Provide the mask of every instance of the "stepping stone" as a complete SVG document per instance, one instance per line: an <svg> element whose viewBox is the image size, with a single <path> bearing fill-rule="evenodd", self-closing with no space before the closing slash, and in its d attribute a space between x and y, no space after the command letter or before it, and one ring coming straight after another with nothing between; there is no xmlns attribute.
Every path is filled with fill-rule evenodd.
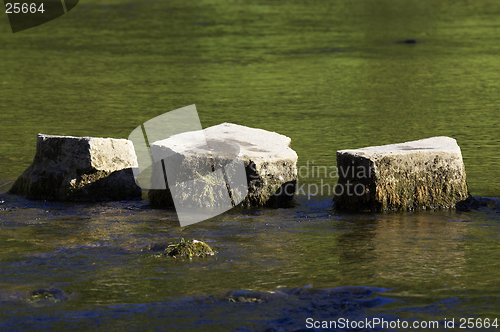
<svg viewBox="0 0 500 332"><path fill-rule="evenodd" d="M337 163L339 179L335 189L334 203L336 208L341 210L362 211L408 210L423 209L453 209L457 203L469 198L464 165L460 149L455 139L447 137L434 137L425 139L398 144L361 148L361 149L337 151Z"/></svg>
<svg viewBox="0 0 500 332"><path fill-rule="evenodd" d="M137 167L137 160L132 142L124 139L60 136L38 134L36 152L33 162L16 181L9 192L35 200L80 201L104 201L141 199L141 188L136 185L132 170L133 167Z"/></svg>
<svg viewBox="0 0 500 332"><path fill-rule="evenodd" d="M235 205L246 206L266 206L279 207L289 205L293 199L297 178L297 154L290 147L291 139L286 136L260 129L256 129L229 123L224 123L199 131L182 133L151 144L151 152L158 168L156 173L162 171L159 167L164 167L169 187L164 190L153 189L149 191L150 206L159 208L174 207L174 200L178 214L180 204L186 208L207 208L220 206L222 212ZM165 156L163 166L157 161Z"/></svg>

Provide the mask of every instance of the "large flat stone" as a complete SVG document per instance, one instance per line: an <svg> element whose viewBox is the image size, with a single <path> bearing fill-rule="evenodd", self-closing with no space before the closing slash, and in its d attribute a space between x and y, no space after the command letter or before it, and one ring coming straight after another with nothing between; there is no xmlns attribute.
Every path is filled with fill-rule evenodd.
<svg viewBox="0 0 500 332"><path fill-rule="evenodd" d="M434 137L405 143L370 147L353 150L345 150L337 151L337 163L339 178L335 191L334 203L337 209L359 211L368 210L373 211L454 208L456 204L468 198L468 193L465 170L460 149L455 139L447 137Z"/></svg>
<svg viewBox="0 0 500 332"><path fill-rule="evenodd" d="M191 180L207 182L207 185L198 186L200 192L194 195L192 189L186 187L186 200L190 199L190 204L194 207L205 207L219 204L225 200L220 196L226 194L228 190L233 205L252 206L271 206L276 207L289 205L293 198L297 177L297 154L290 147L290 138L277 133L228 123L224 123L200 131L183 133L151 144L151 151L154 156L169 156L164 163L170 187L187 183ZM154 207L173 207L174 203L171 190L149 190L150 205ZM238 162L242 162L244 166L243 179L246 185L240 185L232 179L239 177L237 166ZM225 174L213 172L225 168ZM208 182L206 174L213 174Z"/></svg>
<svg viewBox="0 0 500 332"><path fill-rule="evenodd" d="M103 201L136 199L141 197L141 189L136 185L132 171L132 167L137 167L137 160L132 142L124 139L60 136L38 134L36 152L33 162L17 180L11 189L11 193L20 195L31 199L69 201Z"/></svg>

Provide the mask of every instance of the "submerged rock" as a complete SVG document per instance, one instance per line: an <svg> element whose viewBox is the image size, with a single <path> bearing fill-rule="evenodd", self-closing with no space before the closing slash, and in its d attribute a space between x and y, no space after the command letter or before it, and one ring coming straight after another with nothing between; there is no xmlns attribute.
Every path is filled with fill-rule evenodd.
<svg viewBox="0 0 500 332"><path fill-rule="evenodd" d="M65 293L61 290L53 288L49 288L47 289L39 289L34 291L29 294L27 301L33 304L37 304L38 305L44 303L57 302L69 299L68 298Z"/></svg>
<svg viewBox="0 0 500 332"><path fill-rule="evenodd" d="M337 151L337 163L339 178L335 191L334 203L337 209L356 211L368 210L373 211L396 210L432 209L442 208L447 209L455 208L456 204L469 198L467 187L465 170L460 149L455 140L448 137L435 137L416 141L358 149Z"/></svg>
<svg viewBox="0 0 500 332"><path fill-rule="evenodd" d="M479 209L481 207L486 206L486 205L479 197L479 199L475 197L469 196L468 198L464 200L457 203L455 207L458 211L467 211Z"/></svg>
<svg viewBox="0 0 500 332"><path fill-rule="evenodd" d="M318 321L324 327L322 322L341 321L347 318L351 321L363 321L377 312L387 312L382 306L396 301L382 293L389 292L391 289L358 286L325 289L303 288L286 289L282 287L269 291L255 289L251 290L236 290L218 294L206 295L198 295L182 299L182 303L169 302L169 312L184 318L184 321L198 321L201 313L214 313L227 312L237 319L232 326L250 326L252 331L272 331L276 332L297 331L381 331L380 325L374 329L351 325L353 329L336 326L321 328L313 328L308 321ZM217 321L208 328L214 330L220 329L221 323ZM385 320L397 320L398 317L384 314ZM203 320L207 321L207 315L203 315ZM228 326L227 330L232 330Z"/></svg>
<svg viewBox="0 0 500 332"><path fill-rule="evenodd" d="M213 295L206 297L201 296L196 298L197 301L203 300L235 302L250 303L262 303L280 300L297 304L297 300L318 304L322 303L328 306L329 310L334 311L336 306L340 313L345 310L350 306L358 307L370 308L392 302L392 299L380 297L375 293L381 293L389 291L389 289L359 286L354 286L350 287L343 287L323 289L311 289L303 288L281 289L274 291L244 290L230 291L226 293Z"/></svg>
<svg viewBox="0 0 500 332"><path fill-rule="evenodd" d="M493 209L498 209L500 206L500 199L496 197L476 197L470 196L465 200L457 203L455 208L459 211L465 212L473 210L477 210L485 207Z"/></svg>
<svg viewBox="0 0 500 332"><path fill-rule="evenodd" d="M403 44L414 44L419 43L414 39L405 39L407 40L398 41L394 43Z"/></svg>
<svg viewBox="0 0 500 332"><path fill-rule="evenodd" d="M223 300L226 300L230 302L258 303L273 301L279 299L286 299L289 297L286 293L278 291L274 292L261 291L239 290L237 291L231 291L219 296L217 296Z"/></svg>
<svg viewBox="0 0 500 332"><path fill-rule="evenodd" d="M280 207L290 204L293 199L297 178L297 154L290 147L291 139L277 133L228 123L224 123L198 132L186 132L151 144L152 155L166 156L165 165L169 187L176 186L176 191L172 194L172 189L160 190L156 189L148 191L151 207L174 207L174 202L195 209L227 204L231 205ZM243 165L241 171L238 166L239 162Z"/></svg>
<svg viewBox="0 0 500 332"><path fill-rule="evenodd" d="M38 134L36 153L33 162L16 181L10 190L10 193L24 196L30 199L68 201L103 201L137 199L141 199L141 189L136 185L132 171L132 167L137 167L137 160L132 142L124 139L82 137L58 136Z"/></svg>
<svg viewBox="0 0 500 332"><path fill-rule="evenodd" d="M164 245L155 243L147 247L146 246L146 250L162 250L163 252L156 257L169 256L175 258L184 258L191 259L194 257L201 257L212 256L216 253L209 245L202 241L193 240L186 241L182 238L178 244L172 244Z"/></svg>

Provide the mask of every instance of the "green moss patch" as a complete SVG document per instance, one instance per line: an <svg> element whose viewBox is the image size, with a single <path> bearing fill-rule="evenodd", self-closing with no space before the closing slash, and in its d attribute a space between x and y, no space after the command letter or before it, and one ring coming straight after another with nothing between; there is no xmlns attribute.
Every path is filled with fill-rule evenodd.
<svg viewBox="0 0 500 332"><path fill-rule="evenodd" d="M216 253L209 245L202 241L192 240L186 241L182 238L179 243L174 244L170 244L159 254L155 255L155 257L162 257L169 256L176 259L179 258L191 259L194 257L203 257L212 256Z"/></svg>

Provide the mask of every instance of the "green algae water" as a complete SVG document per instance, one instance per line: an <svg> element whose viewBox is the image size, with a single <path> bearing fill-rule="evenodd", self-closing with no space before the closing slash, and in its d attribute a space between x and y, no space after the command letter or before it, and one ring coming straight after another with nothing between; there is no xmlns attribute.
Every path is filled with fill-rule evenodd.
<svg viewBox="0 0 500 332"><path fill-rule="evenodd" d="M160 114L195 103L204 128L227 122L279 132L292 138L292 148L299 154L299 166L306 167L299 182L303 184L336 184L336 178L312 173L312 165L334 167L336 150L402 142L436 136L453 136L462 149L471 195L492 198L480 210L467 212L446 211L381 214L340 214L332 210L330 196L298 196L296 208L234 210L205 222L180 229L174 212L149 209L147 201L86 204L32 202L6 194L0 195L0 331L108 330L294 331L306 328L306 319L383 318L389 321L440 321L440 329L453 317L457 328L462 318L499 320L500 294L500 211L496 197L500 197L499 116L500 76L499 1L358 1L290 1L258 0L156 1L86 0L62 17L41 26L13 34L6 15L0 17L0 182L18 177L34 158L36 133L125 138L140 124ZM190 260L163 260L142 249L152 242L177 241L181 238L203 240L218 251L216 256ZM280 294L278 299L244 302L220 295L241 290ZM33 301L29 292L50 288L64 291L65 299ZM380 288L360 299L353 290L334 297L329 290L345 286ZM399 330L379 327L372 330Z"/></svg>

